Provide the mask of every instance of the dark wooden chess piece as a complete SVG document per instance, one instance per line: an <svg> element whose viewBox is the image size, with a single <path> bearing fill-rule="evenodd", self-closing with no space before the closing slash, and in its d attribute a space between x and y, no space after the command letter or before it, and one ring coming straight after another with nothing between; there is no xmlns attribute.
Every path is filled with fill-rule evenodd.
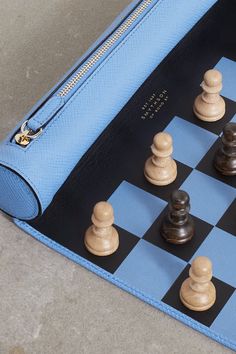
<svg viewBox="0 0 236 354"><path fill-rule="evenodd" d="M233 176L231 175L236 175L236 123L231 122L226 124L223 130L223 134L221 139L222 141L222 145L217 151L214 158L214 165L216 169L224 175Z"/></svg>
<svg viewBox="0 0 236 354"><path fill-rule="evenodd" d="M180 190L176 190L172 192L171 197L169 204L169 209L168 213L164 218L161 228L161 233L166 241L175 244L182 244L187 242L193 237L194 233L194 223L192 218L189 214L190 206L190 202L189 195L184 191Z"/></svg>

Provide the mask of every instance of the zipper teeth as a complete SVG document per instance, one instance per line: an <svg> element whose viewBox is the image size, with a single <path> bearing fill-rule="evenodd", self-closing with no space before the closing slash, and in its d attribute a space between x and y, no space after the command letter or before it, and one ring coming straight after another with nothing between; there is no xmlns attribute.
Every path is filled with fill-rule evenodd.
<svg viewBox="0 0 236 354"><path fill-rule="evenodd" d="M67 84L59 91L58 96L64 97L74 88L79 81L102 57L112 46L127 30L138 18L147 8L154 0L144 0L143 2L133 13L116 31L102 46L88 61L76 74L75 76L71 78Z"/></svg>

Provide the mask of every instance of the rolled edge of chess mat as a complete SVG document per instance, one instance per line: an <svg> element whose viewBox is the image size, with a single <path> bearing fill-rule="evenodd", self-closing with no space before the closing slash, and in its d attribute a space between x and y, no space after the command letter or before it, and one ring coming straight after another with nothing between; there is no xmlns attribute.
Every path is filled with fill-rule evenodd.
<svg viewBox="0 0 236 354"><path fill-rule="evenodd" d="M41 100L36 104L30 112L0 145L0 209L12 216L24 220L31 220L40 215L48 206L59 189L83 155L150 74L165 57L217 0L194 1L180 0L176 8L174 0L154 1L144 14L114 46L88 75L80 83L79 87L75 87L67 101L61 104L57 111L52 116L50 100L56 98L61 85L75 70L81 63L80 59L65 77ZM43 132L27 146L23 147L16 144L14 137L23 123L29 120L28 128L37 126L37 120L35 116L40 119L50 115L46 125L42 125ZM83 58L85 63L89 56L103 41L130 12L132 5L128 8L100 38ZM139 2L135 1L133 5L134 9ZM146 40L148 32L149 37L148 46ZM51 97L46 104L43 102ZM163 17L169 20L162 21ZM161 42L155 39L162 38ZM168 26L171 21L172 26Z"/></svg>

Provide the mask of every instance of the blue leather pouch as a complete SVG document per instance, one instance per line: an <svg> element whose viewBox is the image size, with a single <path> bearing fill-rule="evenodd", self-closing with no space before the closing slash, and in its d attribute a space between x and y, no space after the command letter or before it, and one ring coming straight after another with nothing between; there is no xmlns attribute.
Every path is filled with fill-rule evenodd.
<svg viewBox="0 0 236 354"><path fill-rule="evenodd" d="M216 1L212 0L196 0L192 1L184 0L146 0L140 1L136 0L125 10L89 50L48 94L43 97L0 145L0 208L11 216L24 220L34 219L46 209L79 160L143 82L170 51Z"/></svg>

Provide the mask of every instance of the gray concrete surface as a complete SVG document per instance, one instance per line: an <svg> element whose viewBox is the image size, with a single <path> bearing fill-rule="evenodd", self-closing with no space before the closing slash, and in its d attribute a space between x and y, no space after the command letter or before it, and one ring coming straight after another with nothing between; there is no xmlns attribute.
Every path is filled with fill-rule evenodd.
<svg viewBox="0 0 236 354"><path fill-rule="evenodd" d="M149 306L47 248L15 227L9 218L0 214L0 353L29 354L78 354L163 353L225 353L231 352L220 345ZM0 0L0 138L4 137L5 133L17 123L37 99L49 89L106 27L111 21L130 0L10 0Z"/></svg>

